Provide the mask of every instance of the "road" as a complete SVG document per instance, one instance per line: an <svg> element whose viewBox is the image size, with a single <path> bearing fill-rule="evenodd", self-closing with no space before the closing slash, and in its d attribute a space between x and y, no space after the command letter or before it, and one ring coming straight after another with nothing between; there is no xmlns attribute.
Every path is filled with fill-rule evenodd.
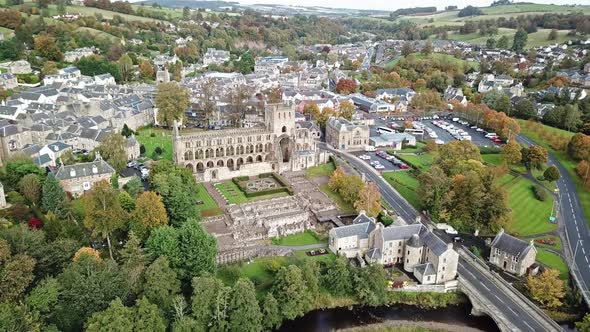
<svg viewBox="0 0 590 332"><path fill-rule="evenodd" d="M542 331L547 330L531 316L526 309L521 307L515 300L498 287L478 269L471 266L472 263L467 263L460 256L458 271L460 275L468 280L476 287L481 295L486 297L489 301L493 302L505 317L509 317L510 321L522 331ZM372 181L379 187L383 199L404 219L409 223L414 223L418 217L425 217L410 204L378 174L367 164L349 154L331 148L322 143L320 147L334 153L351 164L359 171L363 173L368 180Z"/></svg>
<svg viewBox="0 0 590 332"><path fill-rule="evenodd" d="M571 272L580 274L576 280L584 295L587 305L590 305L589 290L588 285L590 282L590 236L585 217L578 197L576 193L576 187L574 182L567 170L563 166L556 158L549 153L548 165L554 165L560 170L561 178L556 182L558 190L558 211L562 219L565 232L575 264L570 264L570 268ZM528 146L533 145L537 145L534 141L522 135L518 135L516 140L520 143Z"/></svg>

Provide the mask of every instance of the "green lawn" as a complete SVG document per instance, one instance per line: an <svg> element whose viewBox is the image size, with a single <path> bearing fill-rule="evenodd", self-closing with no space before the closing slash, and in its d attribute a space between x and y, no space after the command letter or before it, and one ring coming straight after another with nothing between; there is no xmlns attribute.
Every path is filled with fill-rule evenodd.
<svg viewBox="0 0 590 332"><path fill-rule="evenodd" d="M561 240L558 235L545 235L547 236L543 236L534 238L534 240L547 239L552 238L556 241L554 245L539 243L535 241L534 244L536 247L547 248L560 251L562 249L562 245Z"/></svg>
<svg viewBox="0 0 590 332"><path fill-rule="evenodd" d="M163 159L173 161L173 150L172 143L171 130L164 129L158 128L152 128L146 127L138 129L136 137L139 143L144 145L146 150L145 155L146 158L157 160ZM161 156L157 156L155 153L155 150L158 146L162 148L163 152Z"/></svg>
<svg viewBox="0 0 590 332"><path fill-rule="evenodd" d="M322 243L326 243L326 239L321 237L320 235L311 230L306 230L305 232L272 239L272 243L275 245L292 246L299 246L317 244Z"/></svg>
<svg viewBox="0 0 590 332"><path fill-rule="evenodd" d="M494 166L499 166L503 164L503 158L501 154L482 154L481 156L484 163Z"/></svg>
<svg viewBox="0 0 590 332"><path fill-rule="evenodd" d="M525 178L521 178L507 184L508 200L508 204L511 211L511 221L506 228L509 233L521 236L525 236L548 232L555 230L558 225L552 224L547 220L551 215L553 200L551 195L547 194L547 199L543 202L536 199L533 192L533 183Z"/></svg>
<svg viewBox="0 0 590 332"><path fill-rule="evenodd" d="M411 146L404 146L401 150L397 151L391 150L389 149L384 151L391 155L395 155L397 153L416 153L421 152L424 146L427 144L421 141L417 141L415 147Z"/></svg>
<svg viewBox="0 0 590 332"><path fill-rule="evenodd" d="M422 171L426 171L430 169L433 163L433 156L430 154L424 153L426 154L414 155L398 155L397 157L401 160L406 162L411 165L415 166Z"/></svg>
<svg viewBox="0 0 590 332"><path fill-rule="evenodd" d="M420 209L420 204L417 195L416 191L418 187L419 183L416 177L413 176L410 172L406 171L394 171L392 172L384 172L383 177L413 206L418 209Z"/></svg>
<svg viewBox="0 0 590 332"><path fill-rule="evenodd" d="M232 181L227 181L225 182L215 183L214 187L218 189L224 197L228 204L239 204L247 202L254 201L269 199L273 198L280 197L288 196L288 193L283 192L266 195L259 196L255 197L247 197L241 189Z"/></svg>
<svg viewBox="0 0 590 332"><path fill-rule="evenodd" d="M344 201L339 194L331 190L327 184L323 184L321 185L320 186L320 190L328 196L331 200L335 202L343 214L352 214L356 212L356 211L352 205Z"/></svg>
<svg viewBox="0 0 590 332"><path fill-rule="evenodd" d="M328 162L328 163L323 164L313 167L307 169L306 171L306 175L309 179L310 178L325 176L329 176L334 172L335 168L334 164L332 162Z"/></svg>
<svg viewBox="0 0 590 332"><path fill-rule="evenodd" d="M210 195L207 191L205 187L200 183L196 185L198 190L197 195L197 199L204 203L197 206L203 217L218 215L222 214L223 212L219 207L215 201Z"/></svg>
<svg viewBox="0 0 590 332"><path fill-rule="evenodd" d="M539 248L536 259L543 264L550 268L559 270L561 279L566 280L568 279L568 275L569 271L566 263L560 256L548 251Z"/></svg>
<svg viewBox="0 0 590 332"><path fill-rule="evenodd" d="M314 260L318 262L322 262L327 263L336 260L337 256L333 253L328 250L330 254L315 256L307 256L306 253L310 250L298 250L300 251L295 251L295 257L299 259L309 259Z"/></svg>
<svg viewBox="0 0 590 332"><path fill-rule="evenodd" d="M590 225L590 192L583 187L580 177L577 175L575 169L578 163L573 160L564 152L555 150L540 136L538 132L530 129L526 124L527 122L523 120L518 120L521 128L521 133L534 141L538 144L548 149L559 162L564 166L575 183L576 187L576 191L587 223ZM552 136L561 136L569 138L574 135L574 133L560 129L544 125L542 125L542 131L547 133Z"/></svg>

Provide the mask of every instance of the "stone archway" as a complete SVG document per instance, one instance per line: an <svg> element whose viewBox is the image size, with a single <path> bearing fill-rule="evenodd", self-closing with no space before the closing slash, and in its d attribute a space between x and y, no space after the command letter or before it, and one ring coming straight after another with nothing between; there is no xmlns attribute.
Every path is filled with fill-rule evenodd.
<svg viewBox="0 0 590 332"><path fill-rule="evenodd" d="M252 156L248 156L246 160L246 163L253 163L253 159Z"/></svg>
<svg viewBox="0 0 590 332"><path fill-rule="evenodd" d="M262 162L263 160L263 159L262 155L257 155L256 160L256 162Z"/></svg>
<svg viewBox="0 0 590 332"><path fill-rule="evenodd" d="M244 162L243 158L239 157L241 158L238 158L236 164L238 168L242 165L244 164Z"/></svg>
<svg viewBox="0 0 590 332"><path fill-rule="evenodd" d="M282 133L286 133L287 131L287 127L285 126L283 126L281 130Z"/></svg>
<svg viewBox="0 0 590 332"><path fill-rule="evenodd" d="M217 166L219 167L223 167L224 165L224 161L222 160L218 160L217 162Z"/></svg>
<svg viewBox="0 0 590 332"><path fill-rule="evenodd" d="M214 167L214 162L212 161L208 161L207 164L207 168L211 168Z"/></svg>
<svg viewBox="0 0 590 332"><path fill-rule="evenodd" d="M211 178L212 180L216 180L218 176L218 171L216 170L212 170L211 173Z"/></svg>
<svg viewBox="0 0 590 332"><path fill-rule="evenodd" d="M284 138L280 139L279 144L282 156L282 162L289 162L291 158L292 149L291 144L291 139L288 137L282 137Z"/></svg>
<svg viewBox="0 0 590 332"><path fill-rule="evenodd" d="M190 171L194 173L194 166L190 163L189 163L185 165L186 168L192 170Z"/></svg>
<svg viewBox="0 0 590 332"><path fill-rule="evenodd" d="M231 159L228 159L226 164L229 169L233 171L234 169L235 164L233 159L229 158Z"/></svg>
<svg viewBox="0 0 590 332"><path fill-rule="evenodd" d="M204 171L204 166L202 162L198 162L200 163L197 163L196 169L197 173L203 173Z"/></svg>

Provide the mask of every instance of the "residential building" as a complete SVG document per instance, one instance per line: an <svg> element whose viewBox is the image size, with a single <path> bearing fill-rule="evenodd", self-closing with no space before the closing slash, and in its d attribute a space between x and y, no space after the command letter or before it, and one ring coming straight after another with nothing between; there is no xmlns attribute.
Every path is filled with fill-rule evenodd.
<svg viewBox="0 0 590 332"><path fill-rule="evenodd" d="M329 235L329 248L336 254L351 258L363 259L370 264L376 264L389 265L400 264L406 272L411 273L422 284L443 284L456 278L459 254L453 249L452 243L446 243L422 224L415 224L400 226L393 225L385 227L362 212L354 220L352 225L337 227L330 230Z"/></svg>
<svg viewBox="0 0 590 332"><path fill-rule="evenodd" d="M72 146L68 144L61 142L55 142L45 146L39 151L39 155L47 155L51 161L49 166L56 166L57 162L61 156L67 151L71 150Z"/></svg>
<svg viewBox="0 0 590 332"><path fill-rule="evenodd" d="M1 88L5 90L14 89L18 86L18 82L17 78L14 74L10 73L1 73L0 76L0 88Z"/></svg>
<svg viewBox="0 0 590 332"><path fill-rule="evenodd" d="M77 61L84 57L90 56L93 55L98 52L98 48L97 50L94 46L90 47L86 47L80 48L65 52L64 55L64 61L72 63Z"/></svg>
<svg viewBox="0 0 590 332"><path fill-rule="evenodd" d="M8 65L8 72L14 74L28 74L32 72L32 70L30 64L25 60L19 60L13 62Z"/></svg>
<svg viewBox="0 0 590 332"><path fill-rule="evenodd" d="M514 275L521 276L525 274L531 266L535 263L537 251L532 240L530 242L524 241L505 233L502 228L491 243L491 253L489 259L490 262L499 268Z"/></svg>
<svg viewBox="0 0 590 332"><path fill-rule="evenodd" d="M361 150L369 144L370 129L367 125L355 124L343 118L330 117L326 124L326 142L335 148L346 151L357 150Z"/></svg>
<svg viewBox="0 0 590 332"><path fill-rule="evenodd" d="M65 191L70 193L75 196L78 196L91 189L93 185L100 181L104 180L109 181L112 175L115 174L115 170L106 162L99 157L95 161L91 162L64 166L63 164L54 172L55 176L60 182Z"/></svg>
<svg viewBox="0 0 590 332"><path fill-rule="evenodd" d="M213 64L221 65L226 62L229 61L230 57L230 53L228 51L222 50L217 50L213 48L208 48L206 53L204 54L203 59L203 64L206 66Z"/></svg>
<svg viewBox="0 0 590 332"><path fill-rule="evenodd" d="M6 197L5 196L4 188L2 183L0 183L0 209L7 207Z"/></svg>

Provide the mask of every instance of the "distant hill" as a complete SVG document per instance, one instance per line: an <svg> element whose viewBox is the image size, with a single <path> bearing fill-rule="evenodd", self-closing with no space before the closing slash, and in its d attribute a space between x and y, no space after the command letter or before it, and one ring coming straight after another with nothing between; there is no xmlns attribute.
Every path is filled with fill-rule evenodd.
<svg viewBox="0 0 590 332"><path fill-rule="evenodd" d="M234 1L204 0L198 1L200 0L147 0L145 1L140 1L135 3L145 3L146 5L150 5L154 3L157 3L163 7L176 8L182 8L186 7L195 9L200 8L215 10L221 10L225 7L238 7L239 3Z"/></svg>

